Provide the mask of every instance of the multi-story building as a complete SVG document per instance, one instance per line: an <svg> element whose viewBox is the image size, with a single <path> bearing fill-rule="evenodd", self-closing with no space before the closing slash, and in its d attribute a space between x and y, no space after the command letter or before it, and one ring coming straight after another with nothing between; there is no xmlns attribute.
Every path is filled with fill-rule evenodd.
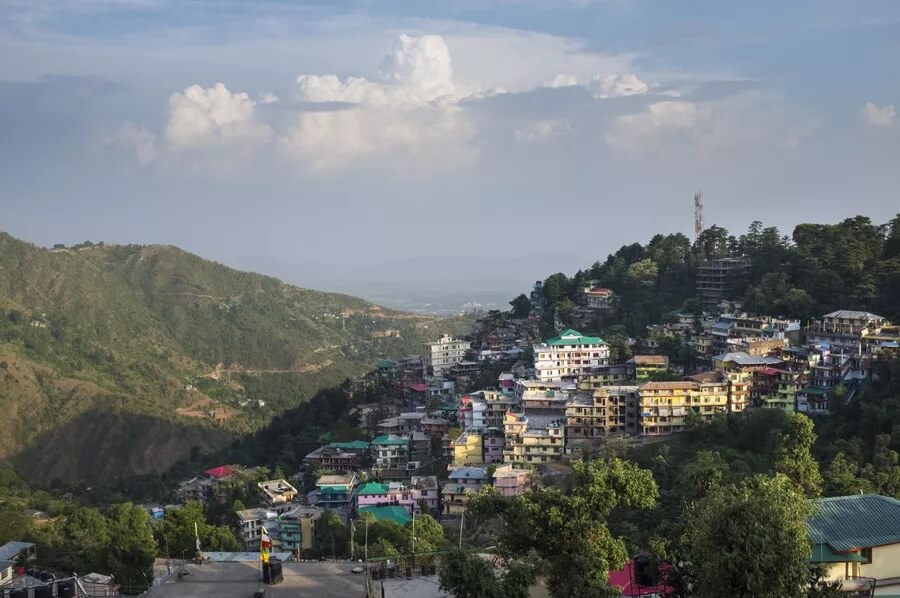
<svg viewBox="0 0 900 598"><path fill-rule="evenodd" d="M354 506L358 511L365 507L399 505L406 509L410 514L419 511L419 502L421 495L420 490L400 482L393 482L387 484L371 482L359 486L354 490L353 500Z"/></svg>
<svg viewBox="0 0 900 598"><path fill-rule="evenodd" d="M502 428L488 428L481 434L483 453L483 463L488 464L503 463L503 449L505 445L505 439Z"/></svg>
<svg viewBox="0 0 900 598"><path fill-rule="evenodd" d="M297 489L283 479L258 482L259 493L262 503L275 510L280 513L289 510L297 495Z"/></svg>
<svg viewBox="0 0 900 598"><path fill-rule="evenodd" d="M181 482L176 490L176 496L181 503L185 503L192 501L206 502L208 500L213 484L212 480L204 478L195 477L189 480Z"/></svg>
<svg viewBox="0 0 900 598"><path fill-rule="evenodd" d="M517 496L529 492L532 487L532 476L529 470L515 468L510 464L497 467L493 473L493 485L501 496Z"/></svg>
<svg viewBox="0 0 900 598"><path fill-rule="evenodd" d="M602 312L611 310L615 305L613 291L607 288L599 287L585 287L583 290L583 301L585 306L592 311L598 311Z"/></svg>
<svg viewBox="0 0 900 598"><path fill-rule="evenodd" d="M239 533L246 551L253 551L258 550L262 529L264 528L272 540L273 550L278 550L281 544L278 523L278 513L273 510L264 508L253 508L237 511L236 513L238 520Z"/></svg>
<svg viewBox="0 0 900 598"><path fill-rule="evenodd" d="M452 461L449 467L456 468L472 465L479 465L484 463L483 456L482 434L475 432L465 431L456 438L451 441Z"/></svg>
<svg viewBox="0 0 900 598"><path fill-rule="evenodd" d="M639 386L637 432L643 436L666 436L683 431L688 413L695 413L706 419L710 419L716 415L728 412L728 379L719 373L711 373L712 376L701 374L684 381L647 382Z"/></svg>
<svg viewBox="0 0 900 598"><path fill-rule="evenodd" d="M812 415L826 415L830 413L829 408L829 394L827 390L819 387L806 387L796 391L796 411Z"/></svg>
<svg viewBox="0 0 900 598"><path fill-rule="evenodd" d="M338 509L350 507L353 492L357 485L358 480L356 473L349 473L340 475L323 475L316 481L317 499L316 505L323 508Z"/></svg>
<svg viewBox="0 0 900 598"><path fill-rule="evenodd" d="M443 513L450 516L459 515L465 511L465 507L470 495L476 492L489 482L487 471L481 468L471 467L465 467L454 470L449 476L449 480L444 486L442 490Z"/></svg>
<svg viewBox="0 0 900 598"><path fill-rule="evenodd" d="M431 437L420 431L414 431L409 434L410 455L409 460L421 463L429 461L431 457Z"/></svg>
<svg viewBox="0 0 900 598"><path fill-rule="evenodd" d="M370 451L370 444L365 441L354 441L350 442L334 442L323 446L310 453L304 458L304 462L311 468L340 473L357 470L361 468L364 456Z"/></svg>
<svg viewBox="0 0 900 598"><path fill-rule="evenodd" d="M298 505L281 515L279 527L282 549L291 552L295 558L302 558L303 551L312 549L315 544L317 529L317 524L322 512L320 508L302 505Z"/></svg>
<svg viewBox="0 0 900 598"><path fill-rule="evenodd" d="M504 448L504 462L516 464L537 463L544 463L560 459L565 451L565 423L561 420L556 420L548 424L546 428L526 429L519 437L508 438Z"/></svg>
<svg viewBox="0 0 900 598"><path fill-rule="evenodd" d="M586 336L573 329L566 329L558 336L534 345L535 366L536 376L540 381L572 380L591 373L593 369L608 362L609 354L609 348L605 342L598 337Z"/></svg>
<svg viewBox="0 0 900 598"><path fill-rule="evenodd" d="M638 386L618 386L598 388L591 393L578 395L573 398L566 410L566 452L572 452L582 445L595 443L605 437L616 435L625 435L628 431L626 414L628 405L636 402L638 394Z"/></svg>
<svg viewBox="0 0 900 598"><path fill-rule="evenodd" d="M587 391L608 386L614 386L627 385L634 382L636 378L635 364L631 362L626 363L606 364L593 369L591 373L583 376L579 379L578 386L579 390Z"/></svg>
<svg viewBox="0 0 900 598"><path fill-rule="evenodd" d="M429 436L436 436L441 437L446 434L451 426L449 422L442 417L426 417L420 423L421 429L423 433Z"/></svg>
<svg viewBox="0 0 900 598"><path fill-rule="evenodd" d="M392 468L405 467L409 459L409 439L404 436L400 436L391 434L376 437L371 443L375 453L375 465L379 468Z"/></svg>
<svg viewBox="0 0 900 598"><path fill-rule="evenodd" d="M470 349L470 345L469 341L454 338L445 334L438 341L425 344L425 351L424 358L427 375L436 377L441 375L452 366L465 360L466 352Z"/></svg>
<svg viewBox="0 0 900 598"><path fill-rule="evenodd" d="M436 476L412 476L410 480L410 487L419 491L420 495L419 501L422 506L422 510L428 513L436 515L440 512L440 495L438 483Z"/></svg>
<svg viewBox="0 0 900 598"><path fill-rule="evenodd" d="M669 360L667 356L663 355L635 355L627 362L633 365L636 380L638 383L647 381L654 375L663 374L668 372L669 364Z"/></svg>
<svg viewBox="0 0 900 598"><path fill-rule="evenodd" d="M805 331L808 344L828 344L834 352L844 351L852 355L868 354L868 337L877 335L888 322L884 317L864 311L840 310L824 315L822 319L811 322Z"/></svg>
<svg viewBox="0 0 900 598"><path fill-rule="evenodd" d="M525 410L556 410L562 412L571 396L575 394L577 387L574 383L565 381L553 381L519 380L516 385L516 395Z"/></svg>
<svg viewBox="0 0 900 598"><path fill-rule="evenodd" d="M788 411L794 411L796 408L796 393L807 385L809 378L809 374L808 370L797 370L783 369L778 371L775 393L762 398L762 406L766 408L776 408Z"/></svg>
<svg viewBox="0 0 900 598"><path fill-rule="evenodd" d="M697 269L696 288L701 301L705 308L715 309L722 300L735 298L736 294L740 292L749 275L751 263L748 258L722 258L702 262Z"/></svg>

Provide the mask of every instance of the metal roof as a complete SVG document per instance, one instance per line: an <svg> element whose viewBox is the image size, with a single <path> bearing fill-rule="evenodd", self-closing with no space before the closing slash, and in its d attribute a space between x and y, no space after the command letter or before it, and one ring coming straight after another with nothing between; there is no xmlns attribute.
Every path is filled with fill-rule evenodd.
<svg viewBox="0 0 900 598"><path fill-rule="evenodd" d="M823 318L848 319L871 320L884 320L883 317L866 311L844 310L839 310L824 315Z"/></svg>
<svg viewBox="0 0 900 598"><path fill-rule="evenodd" d="M0 560L5 561L14 561L21 551L34 548L35 544L33 543L16 541L12 541L0 546Z"/></svg>
<svg viewBox="0 0 900 598"><path fill-rule="evenodd" d="M817 499L814 503L814 513L807 518L806 525L811 542L815 544L827 543L834 551L843 552L861 548L880 546L900 543L900 501L889 497L872 494Z"/></svg>

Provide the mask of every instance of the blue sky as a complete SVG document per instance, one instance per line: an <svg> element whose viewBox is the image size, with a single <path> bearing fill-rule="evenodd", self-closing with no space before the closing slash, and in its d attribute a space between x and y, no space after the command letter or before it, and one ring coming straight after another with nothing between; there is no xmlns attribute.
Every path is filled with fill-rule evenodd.
<svg viewBox="0 0 900 598"><path fill-rule="evenodd" d="M644 241L657 231L690 231L693 192L704 189L707 221L741 232L755 218L789 231L800 221L828 222L862 213L884 223L900 210L900 129L894 108L900 104L900 2L808 0L744 2L636 0L358 0L311 1L159 0L0 0L0 229L41 244L91 240L176 244L211 259L284 277L295 283L367 294L375 283L401 287L463 285L516 289L551 270L573 271L634 240Z"/></svg>

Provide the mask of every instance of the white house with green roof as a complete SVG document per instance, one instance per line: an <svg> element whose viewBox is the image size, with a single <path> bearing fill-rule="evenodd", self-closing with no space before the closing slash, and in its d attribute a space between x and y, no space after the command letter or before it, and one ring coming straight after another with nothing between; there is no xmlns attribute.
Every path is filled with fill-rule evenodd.
<svg viewBox="0 0 900 598"><path fill-rule="evenodd" d="M890 497L872 494L824 498L814 501L812 514L807 518L806 525L812 549L810 563L825 566L827 579L841 581L845 592L864 592L868 596L900 596L900 501Z"/></svg>
<svg viewBox="0 0 900 598"><path fill-rule="evenodd" d="M376 454L375 463L377 468L390 468L405 467L409 459L409 437L391 434L387 434L376 437L371 444Z"/></svg>
<svg viewBox="0 0 900 598"><path fill-rule="evenodd" d="M566 329L557 336L533 346L534 351L536 378L541 381L555 381L568 380L588 375L596 368L609 362L609 347L600 337L587 336L574 329Z"/></svg>

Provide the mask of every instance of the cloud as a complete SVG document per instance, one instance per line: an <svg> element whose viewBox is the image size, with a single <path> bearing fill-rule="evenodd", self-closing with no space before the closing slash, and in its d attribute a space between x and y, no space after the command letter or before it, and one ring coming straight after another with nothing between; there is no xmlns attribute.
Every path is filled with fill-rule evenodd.
<svg viewBox="0 0 900 598"><path fill-rule="evenodd" d="M548 119L533 122L515 129L514 136L517 141L526 142L533 142L568 134L573 131L571 126L567 121L556 119Z"/></svg>
<svg viewBox="0 0 900 598"><path fill-rule="evenodd" d="M891 127L894 125L896 114L894 106L890 104L880 107L870 101L865 103L861 111L861 118L865 124L875 127Z"/></svg>
<svg viewBox="0 0 900 598"><path fill-rule="evenodd" d="M639 79L636 75L631 73L623 74L608 74L604 75L596 74L582 84L580 84L577 75L560 73L556 75L549 81L544 83L543 87L556 88L574 87L580 85L589 91L597 99L604 99L646 94L651 90L651 86Z"/></svg>
<svg viewBox="0 0 900 598"><path fill-rule="evenodd" d="M112 140L113 143L127 148L134 152L136 160L142 164L148 164L155 161L158 157L158 150L156 146L156 136L145 128L130 122L125 122Z"/></svg>
<svg viewBox="0 0 900 598"><path fill-rule="evenodd" d="M373 81L359 77L348 77L342 81L337 75L301 75L297 79L294 97L304 102L350 104L336 109L301 112L296 118L294 125L279 137L279 146L291 156L301 159L316 171L333 171L357 161L380 162L390 161L407 169L413 162L416 166L440 170L452 168L470 161L478 154L472 142L474 127L466 120L458 101L466 96L453 81L453 71L449 50L442 37L433 35L413 36L399 35L392 50L380 63L381 81Z"/></svg>
<svg viewBox="0 0 900 598"><path fill-rule="evenodd" d="M692 102L663 101L650 104L645 112L634 114L628 114L617 117L614 122L614 130L606 135L607 142L618 148L629 151L637 151L671 136L686 133L699 126L710 117L711 111Z"/></svg>
<svg viewBox="0 0 900 598"><path fill-rule="evenodd" d="M195 150L208 147L232 145L246 147L264 144L272 138L272 131L269 126L255 119L255 104L246 93L231 93L223 83L217 83L211 88L205 89L198 85L192 85L180 93L173 93L169 99L170 112L164 135L168 147L175 151Z"/></svg>

